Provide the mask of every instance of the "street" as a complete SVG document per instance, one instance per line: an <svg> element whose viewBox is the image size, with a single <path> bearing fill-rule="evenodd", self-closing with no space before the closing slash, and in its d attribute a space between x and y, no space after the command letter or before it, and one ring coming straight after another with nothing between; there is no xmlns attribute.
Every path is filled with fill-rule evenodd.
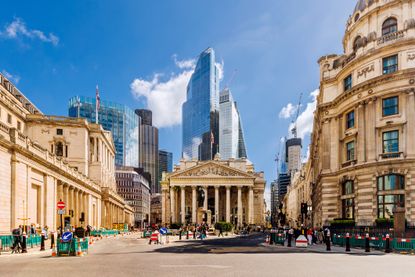
<svg viewBox="0 0 415 277"><path fill-rule="evenodd" d="M344 254L343 249L333 248L333 253L326 253L323 247L315 247L311 250L307 250L277 246L264 246L264 235L257 235L231 238L209 239L202 242L190 240L176 241L164 246L158 245L148 245L148 240L139 239L134 235L104 239L92 245L87 256L81 257L50 257L50 250L42 253L30 253L26 255L6 255L0 256L0 276L98 276L250 276L387 276L413 276L414 256L393 254L385 255L380 252L372 252L368 256L361 251L353 250L351 254Z"/></svg>

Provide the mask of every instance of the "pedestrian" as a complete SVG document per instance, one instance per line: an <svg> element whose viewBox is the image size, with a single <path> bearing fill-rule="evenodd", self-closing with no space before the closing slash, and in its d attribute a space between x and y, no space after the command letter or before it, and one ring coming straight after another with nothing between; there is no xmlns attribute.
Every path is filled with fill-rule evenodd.
<svg viewBox="0 0 415 277"><path fill-rule="evenodd" d="M307 236L308 242L310 246L313 244L313 231L310 227L307 231Z"/></svg>
<svg viewBox="0 0 415 277"><path fill-rule="evenodd" d="M287 233L288 234L287 238L288 242L287 243L287 247L291 247L292 245L291 246L293 236L294 234L294 229L290 227L290 228Z"/></svg>
<svg viewBox="0 0 415 277"><path fill-rule="evenodd" d="M21 242L22 231L22 227L20 224L19 227L13 230L12 231L13 238L14 240L12 248L12 253L16 253L14 252L20 253L21 249L22 249Z"/></svg>
<svg viewBox="0 0 415 277"><path fill-rule="evenodd" d="M329 227L325 227L327 228L324 231L324 237L326 245L326 249L327 251L331 251L331 235Z"/></svg>

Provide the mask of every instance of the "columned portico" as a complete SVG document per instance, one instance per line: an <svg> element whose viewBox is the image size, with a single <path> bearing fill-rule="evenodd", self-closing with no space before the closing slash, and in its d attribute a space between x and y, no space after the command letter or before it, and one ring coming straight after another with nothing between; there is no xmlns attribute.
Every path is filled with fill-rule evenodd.
<svg viewBox="0 0 415 277"><path fill-rule="evenodd" d="M163 224L180 223L187 225L190 224L200 224L204 222L211 224L221 221L229 222L240 227L250 224L262 225L264 223L263 218L263 194L265 183L261 174L253 173L252 169L247 165L246 171L241 170L244 166L239 165L235 168L229 165L227 161L200 161L198 162L192 162L193 166L168 174L162 182L162 186L163 190L166 194L162 201L163 213L168 216L163 217ZM246 160L236 160L231 163L243 163L245 166ZM254 200L256 193L258 196L259 201Z"/></svg>

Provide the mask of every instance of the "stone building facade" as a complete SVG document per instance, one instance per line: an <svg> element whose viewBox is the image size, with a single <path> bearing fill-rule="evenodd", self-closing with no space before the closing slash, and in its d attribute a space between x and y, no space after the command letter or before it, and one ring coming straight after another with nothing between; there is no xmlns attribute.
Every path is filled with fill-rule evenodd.
<svg viewBox="0 0 415 277"><path fill-rule="evenodd" d="M172 173L165 175L161 183L162 187L162 224L176 223L189 224L199 224L204 221L210 224L220 221L230 222L238 226L251 224L260 225L264 225L264 213L263 215L265 180L262 172L254 172L254 165L245 159L239 159L221 160L217 153L215 160L209 161L188 161L182 160Z"/></svg>
<svg viewBox="0 0 415 277"><path fill-rule="evenodd" d="M60 223L56 207L57 201L62 200L66 203L65 213L63 217L65 226L90 226L112 228L113 223L132 223L132 210L115 191L114 166L114 147L110 133L103 130L100 125L90 124L85 120L62 117L56 117L46 116L32 103L4 76L0 74L0 204L2 208L0 212L0 233L8 233L19 225L32 224L43 226L47 225L52 230L56 230Z"/></svg>
<svg viewBox="0 0 415 277"><path fill-rule="evenodd" d="M126 203L132 207L134 211L134 227L144 228L149 225L150 221L150 208L151 190L149 185L149 181L145 177L138 173L136 168L130 167L117 167L116 172L117 193L126 201Z"/></svg>
<svg viewBox="0 0 415 277"><path fill-rule="evenodd" d="M343 41L344 53L340 55L328 55L319 59L320 71L320 93L317 98L317 109L315 114L310 156L313 177L313 188L312 193L314 225L328 224L335 218L354 219L358 226L374 225L377 219L392 219L395 207L404 207L406 220L411 225L415 225L415 84L415 0L360 0L348 21Z"/></svg>

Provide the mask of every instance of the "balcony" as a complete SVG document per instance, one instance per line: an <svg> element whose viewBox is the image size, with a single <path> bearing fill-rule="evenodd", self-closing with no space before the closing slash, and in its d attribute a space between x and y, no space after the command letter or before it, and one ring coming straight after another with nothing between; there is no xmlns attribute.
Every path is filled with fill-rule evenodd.
<svg viewBox="0 0 415 277"><path fill-rule="evenodd" d="M383 153L378 156L383 160L384 159L391 159L402 158L403 156L403 152L392 152L388 153Z"/></svg>
<svg viewBox="0 0 415 277"><path fill-rule="evenodd" d="M343 163L342 164L343 169L345 167L346 167L354 165L357 163L357 160L353 159L355 160L350 160Z"/></svg>
<svg viewBox="0 0 415 277"><path fill-rule="evenodd" d="M400 31L399 31L385 35L381 37L377 40L377 44L380 45L384 44L385 43L397 40L404 37L404 31L402 30Z"/></svg>

